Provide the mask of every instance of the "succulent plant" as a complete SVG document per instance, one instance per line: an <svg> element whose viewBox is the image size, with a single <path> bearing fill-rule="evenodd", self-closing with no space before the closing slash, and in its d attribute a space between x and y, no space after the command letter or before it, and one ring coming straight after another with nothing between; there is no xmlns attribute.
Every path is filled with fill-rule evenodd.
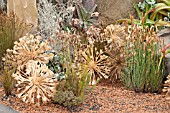
<svg viewBox="0 0 170 113"><path fill-rule="evenodd" d="M40 104L41 102L43 103L47 103L45 102L50 101L51 97L52 99L56 90L57 80L57 79L53 77L53 73L51 70L50 71L46 65L38 61L30 60L28 62L23 65L22 65L18 67L16 72L12 75L16 81L16 89L17 87L16 95L17 97L23 99L21 100L27 103L31 103Z"/></svg>
<svg viewBox="0 0 170 113"><path fill-rule="evenodd" d="M47 54L49 53L46 52L51 50L51 48L48 44L48 41L42 42L41 41L42 38L40 36L28 35L26 36L25 36L19 39L19 42L14 42L15 46L14 44L13 50L7 49L7 55L6 55L7 57L3 60L8 61L6 60L14 61L12 62L16 64L19 65L17 66L22 65L26 63L30 60L34 60L39 61L45 64L49 62L49 60L51 60L52 59L54 55L51 53Z"/></svg>
<svg viewBox="0 0 170 113"><path fill-rule="evenodd" d="M56 103L57 103L61 105L63 105L67 107L70 107L80 105L78 104L82 103L82 101L81 97L79 97L75 96L73 92L71 91L57 91L54 97L55 104Z"/></svg>
<svg viewBox="0 0 170 113"><path fill-rule="evenodd" d="M49 63L47 65L50 70L53 71L55 78L56 76L58 80L66 79L65 78L65 73L63 67L63 65L64 59L60 58L62 57L60 56L56 54L57 55L54 55L53 59L49 61Z"/></svg>

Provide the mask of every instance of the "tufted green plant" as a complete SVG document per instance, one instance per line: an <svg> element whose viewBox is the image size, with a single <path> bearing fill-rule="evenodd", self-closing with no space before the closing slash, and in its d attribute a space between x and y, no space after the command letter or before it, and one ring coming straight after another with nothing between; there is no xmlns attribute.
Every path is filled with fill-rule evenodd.
<svg viewBox="0 0 170 113"><path fill-rule="evenodd" d="M19 20L14 14L12 14L9 16L6 15L8 14L1 14L0 17L0 60L1 60L5 53L7 49L11 49L13 47L14 43L14 41L17 41L20 37L24 35L24 32L25 34L27 30L28 32L28 27L29 29L28 25L27 25L24 23L20 21Z"/></svg>
<svg viewBox="0 0 170 113"><path fill-rule="evenodd" d="M135 24L129 29L130 33L129 35L129 39L127 42L127 54L131 55L130 56L130 58L126 58L126 62L127 68L124 69L126 75L122 76L122 80L125 86L129 89L131 89L137 92L156 92L162 87L162 83L164 76L164 62L161 58L161 50L158 43L159 43L158 37L156 36L155 29L154 27L150 28L144 26L142 27L136 26Z"/></svg>

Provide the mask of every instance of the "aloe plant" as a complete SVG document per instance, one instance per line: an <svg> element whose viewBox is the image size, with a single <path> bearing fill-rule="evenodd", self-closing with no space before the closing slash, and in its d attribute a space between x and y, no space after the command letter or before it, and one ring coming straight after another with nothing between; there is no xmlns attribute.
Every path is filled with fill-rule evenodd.
<svg viewBox="0 0 170 113"><path fill-rule="evenodd" d="M78 15L78 17L83 23L83 27L88 27L86 26L92 25L95 20L96 19L93 19L91 18L93 14L96 9L97 5L95 3L94 6L90 7L86 6L86 7L81 3L80 2L76 2L75 5L76 10ZM90 0L92 1L94 0Z"/></svg>
<svg viewBox="0 0 170 113"><path fill-rule="evenodd" d="M139 4L134 3L134 8L135 8L138 15L139 19L135 19L135 24L137 24L141 26L143 25L151 27L153 25L158 26L160 28L165 27L163 26L170 27L170 14L169 16L170 12L170 1L168 0L160 0L159 2L156 0L145 0L145 1L141 3L140 1ZM117 21L119 22L123 22L127 20L130 24L130 19L121 19Z"/></svg>

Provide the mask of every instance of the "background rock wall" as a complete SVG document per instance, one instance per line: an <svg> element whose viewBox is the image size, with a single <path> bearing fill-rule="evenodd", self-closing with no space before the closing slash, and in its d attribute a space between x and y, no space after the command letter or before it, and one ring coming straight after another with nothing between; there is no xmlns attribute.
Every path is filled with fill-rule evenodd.
<svg viewBox="0 0 170 113"><path fill-rule="evenodd" d="M130 14L134 16L136 16L136 13L134 8L133 5L134 2L137 3L141 1L145 1L143 0L95 0L95 2L98 6L98 10L101 14L101 15L109 18L115 20L124 18L128 18Z"/></svg>

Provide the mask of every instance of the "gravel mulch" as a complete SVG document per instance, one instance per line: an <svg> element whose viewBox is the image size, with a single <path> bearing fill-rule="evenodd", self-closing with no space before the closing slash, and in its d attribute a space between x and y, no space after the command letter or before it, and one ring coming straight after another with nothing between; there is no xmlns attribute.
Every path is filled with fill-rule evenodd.
<svg viewBox="0 0 170 113"><path fill-rule="evenodd" d="M98 84L94 89L87 97L87 98L83 104L78 107L66 108L63 107L59 105L51 103L38 107L34 105L29 105L25 104L18 99L12 96L8 100L1 98L0 103L0 104L4 104L22 113L70 113L74 112L81 113L170 113L170 101L167 101L164 94L148 93L136 93L133 91L126 90L123 86L119 85L115 85L113 86L109 84L105 85L106 84ZM3 97L4 93L3 89L4 88L0 87L0 97L2 97Z"/></svg>

